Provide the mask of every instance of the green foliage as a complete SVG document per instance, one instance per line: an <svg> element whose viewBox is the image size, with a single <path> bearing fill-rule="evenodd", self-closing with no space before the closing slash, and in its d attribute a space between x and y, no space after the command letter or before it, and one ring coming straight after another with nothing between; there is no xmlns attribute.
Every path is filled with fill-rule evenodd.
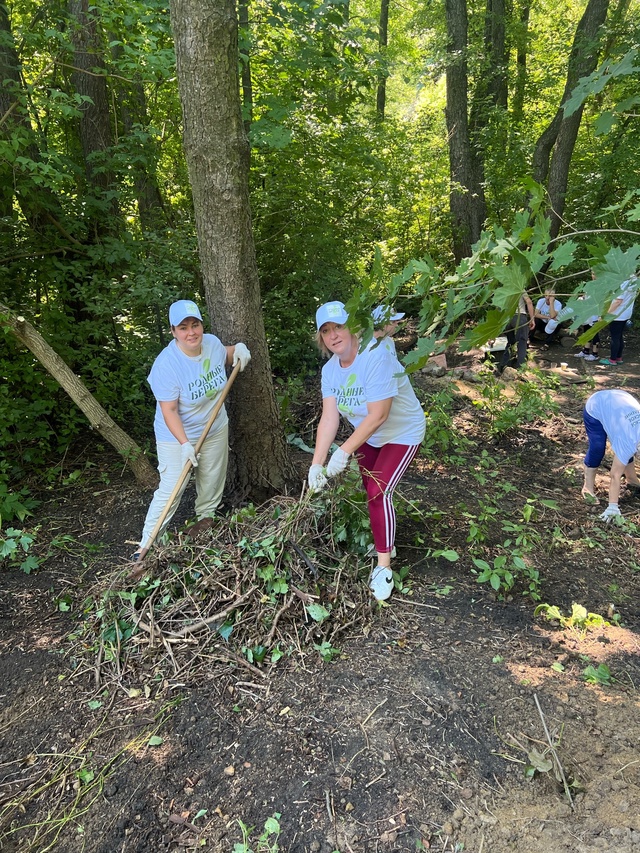
<svg viewBox="0 0 640 853"><path fill-rule="evenodd" d="M242 834L242 841L234 843L233 853L276 853L280 850L278 840L280 833L280 822L281 814L276 812L269 818L265 822L263 830L254 841L251 837L256 829L253 827L249 827L241 820L237 820Z"/></svg>
<svg viewBox="0 0 640 853"><path fill-rule="evenodd" d="M610 686L615 679L613 678L607 665L603 663L600 663L597 668L592 665L586 667L583 673L583 679L588 683L596 684L600 686Z"/></svg>
<svg viewBox="0 0 640 853"><path fill-rule="evenodd" d="M503 384L490 378L480 385L480 398L473 401L474 406L482 410L488 417L488 431L491 436L496 437L503 435L525 423L530 423L540 419L546 419L558 409L550 393L542 384L535 382L517 383L514 396L507 393Z"/></svg>
<svg viewBox="0 0 640 853"><path fill-rule="evenodd" d="M453 419L454 397L450 390L445 388L430 396L423 401L426 418L426 430L425 437L421 446L421 454L431 459L438 460L454 459L460 453L468 449L471 442L455 428Z"/></svg>
<svg viewBox="0 0 640 853"><path fill-rule="evenodd" d="M590 630L594 629L598 629L608 624L604 617L599 614L590 612L582 605L575 603L572 604L572 613L566 617L557 606L544 603L537 606L533 615L543 614L548 620L558 622L563 629L576 629L585 633Z"/></svg>
<svg viewBox="0 0 640 853"><path fill-rule="evenodd" d="M40 559L35 555L30 553L35 543L34 537L28 532L11 527L4 529L0 528L0 562L12 567L16 567L28 575L40 565Z"/></svg>

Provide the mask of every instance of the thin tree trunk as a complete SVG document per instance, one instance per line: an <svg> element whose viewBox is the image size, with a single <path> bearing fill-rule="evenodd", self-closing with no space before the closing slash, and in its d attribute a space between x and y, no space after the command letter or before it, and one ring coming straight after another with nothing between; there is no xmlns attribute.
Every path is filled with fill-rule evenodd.
<svg viewBox="0 0 640 853"><path fill-rule="evenodd" d="M29 322L24 317L16 315L6 306L0 303L0 320L38 359L45 368L62 387L87 417L92 427L121 454L130 466L138 482L145 487L153 487L157 482L157 475L141 449L112 419L91 394L84 384Z"/></svg>
<svg viewBox="0 0 640 853"><path fill-rule="evenodd" d="M381 0L379 23L379 50L382 61L386 63L387 56L388 38L389 6L389 0ZM384 119L386 102L386 82L388 74L386 66L378 79L376 106L378 117L382 120Z"/></svg>
<svg viewBox="0 0 640 853"><path fill-rule="evenodd" d="M285 488L295 477L279 421L262 313L249 200L249 146L242 121L238 67L238 25L235 0L171 0L171 21L175 39L178 81L183 110L185 151L191 183L204 284L213 330L227 345L243 340L252 352L252 362L235 384L230 400L232 455L230 462L228 486L235 496L250 494L259 500Z"/></svg>
<svg viewBox="0 0 640 853"><path fill-rule="evenodd" d="M478 176L481 172L470 139L468 109L467 32L468 28L466 0L445 0L445 7L448 32L446 82L446 118L449 141L450 171L450 208L452 223L454 257L458 261L471 254L471 247L480 236L485 216L484 194Z"/></svg>
<svg viewBox="0 0 640 853"><path fill-rule="evenodd" d="M563 105L570 96L579 79L592 73L598 64L602 31L609 7L609 0L590 0L577 27L567 69L567 76L564 92L556 114L537 142L533 160L533 177L540 183L546 183L550 204L549 214L551 218L551 237L557 236L561 226L571 160L583 112L582 106L566 119L563 110Z"/></svg>
<svg viewBox="0 0 640 853"><path fill-rule="evenodd" d="M512 111L514 124L519 124L523 121L526 83L527 77L527 62L529 38L529 19L532 0L523 0L519 18L519 23L516 41L517 46L516 53L516 77L512 102Z"/></svg>
<svg viewBox="0 0 640 853"><path fill-rule="evenodd" d="M69 10L76 23L71 36L74 47L74 69L71 79L76 92L88 98L82 108L82 117L79 122L79 134L83 152L87 182L102 199L108 198L108 193L114 188L115 178L105 159L113 143L106 76L102 72L105 66L95 7L90 6L89 0L69 0ZM94 216L91 223L97 234L112 233L118 231L118 222L113 218L119 216L117 196L114 192L109 203L111 216Z"/></svg>

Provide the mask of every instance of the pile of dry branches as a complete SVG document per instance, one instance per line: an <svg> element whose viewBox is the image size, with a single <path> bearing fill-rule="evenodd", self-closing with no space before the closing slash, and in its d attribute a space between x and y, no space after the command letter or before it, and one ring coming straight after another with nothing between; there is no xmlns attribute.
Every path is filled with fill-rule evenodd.
<svg viewBox="0 0 640 853"><path fill-rule="evenodd" d="M280 659L296 655L302 662L309 653L331 659L341 633L368 623L372 611L366 581L371 564L348 541L349 554L341 550L332 533L337 527L333 514L340 511L334 496L326 495L312 497L307 494L301 500L278 496L257 509L250 505L229 518L216 519L212 527L192 541L186 536L156 549L146 558L146 574L132 584L129 569L101 581L91 591L85 607L85 619L71 653L80 669L91 669L96 690L114 682L128 690L144 689L148 696L154 684L188 684L204 666L209 674L220 667L241 668L260 678Z"/></svg>

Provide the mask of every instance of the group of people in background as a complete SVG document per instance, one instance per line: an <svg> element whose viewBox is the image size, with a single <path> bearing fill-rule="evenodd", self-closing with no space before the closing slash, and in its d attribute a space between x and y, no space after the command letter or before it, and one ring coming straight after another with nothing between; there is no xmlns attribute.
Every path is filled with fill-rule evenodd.
<svg viewBox="0 0 640 853"><path fill-rule="evenodd" d="M500 373L512 360L515 345L515 365L518 369L526 363L528 346L540 337L545 344L551 343L559 334L565 319L562 302L558 299L552 289L547 289L534 306L528 294L522 294L519 300L517 312L510 320L505 330L507 345L498 364ZM623 362L624 332L632 317L636 291L634 276L622 283L619 292L612 301L606 313L607 317L614 317L608 323L611 345L609 357L599 358L600 335L597 331L575 356L588 361L599 361L600 365L614 366ZM579 329L578 336L582 336L602 318L595 313Z"/></svg>
<svg viewBox="0 0 640 853"><path fill-rule="evenodd" d="M350 329L344 303L330 300L316 310L316 343L327 360L321 371L322 408L312 460L307 477L310 492L318 492L356 460L365 492L373 540L370 554L374 559L368 583L375 600L386 601L394 586L391 562L395 555L396 516L393 499L395 489L418 452L426 431L424 411L398 358L392 337L405 314L383 305L373 310L374 335L364 347L360 334ZM156 400L155 429L160 483L148 508L139 547L131 560L139 560L141 551L147 548L163 512L187 465L195 471L197 518L201 524L212 518L221 500L226 476L228 455L228 418L222 405L197 453L195 448L227 379L227 369L236 365L243 371L252 357L244 342L224 346L215 335L205 334L201 312L192 300L179 300L169 307L169 321L173 341L156 358L148 378ZM609 487L609 504L600 517L607 522L620 515L619 498L623 476L630 489L640 489L633 459L640 446L640 402L628 392L614 389L594 393L583 410L588 449L584 461L583 498L595 501L595 478L609 439L614 454ZM550 340L562 319L562 304L550 289L534 303L524 292L506 330L509 347L516 346L517 366L525 363L529 341L538 333ZM611 356L601 363L614 365L622 362L624 329L634 310L635 282L626 280L606 312L615 318L610 322ZM596 333L575 357L597 360L599 338ZM352 429L340 444L335 444L343 418ZM163 520L165 528L178 506L181 495L176 495ZM594 314L580 330L584 333L600 319ZM501 367L505 367L511 357L509 348L503 352Z"/></svg>

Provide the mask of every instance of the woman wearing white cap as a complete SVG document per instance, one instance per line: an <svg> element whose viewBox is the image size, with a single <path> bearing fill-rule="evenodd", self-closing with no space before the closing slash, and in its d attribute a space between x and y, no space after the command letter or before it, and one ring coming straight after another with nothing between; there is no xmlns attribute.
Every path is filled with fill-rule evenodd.
<svg viewBox="0 0 640 853"><path fill-rule="evenodd" d="M195 472L196 494L195 512L198 520L212 517L222 497L228 461L228 421L226 409L222 406L197 457L194 446L200 438L219 393L226 383L226 368L240 363L242 371L250 361L250 353L244 342L225 347L215 335L204 333L201 311L192 300L180 300L170 305L169 318L173 339L157 357L147 378L157 401L154 423L160 481L147 513L140 543L140 549L149 545L149 538L187 462L191 462ZM168 524L179 504L180 494L172 504L164 524ZM140 557L138 551L131 557L135 561Z"/></svg>
<svg viewBox="0 0 640 853"><path fill-rule="evenodd" d="M377 600L387 600L393 589L393 576L390 568L396 529L396 517L392 499L394 490L417 452L425 434L425 416L408 379L394 353L387 347L371 346L359 353L360 339L346 327L348 316L343 303L334 301L322 305L316 313L317 341L322 353L330 358L322 371L323 409L317 432L315 450L308 477L309 487L313 490L320 490L327 484L327 477L338 476L347 466L352 454L357 459L367 495L368 507L377 560L369 580L369 586ZM332 455L325 469L323 465L338 431L341 414L354 428L352 434Z"/></svg>

